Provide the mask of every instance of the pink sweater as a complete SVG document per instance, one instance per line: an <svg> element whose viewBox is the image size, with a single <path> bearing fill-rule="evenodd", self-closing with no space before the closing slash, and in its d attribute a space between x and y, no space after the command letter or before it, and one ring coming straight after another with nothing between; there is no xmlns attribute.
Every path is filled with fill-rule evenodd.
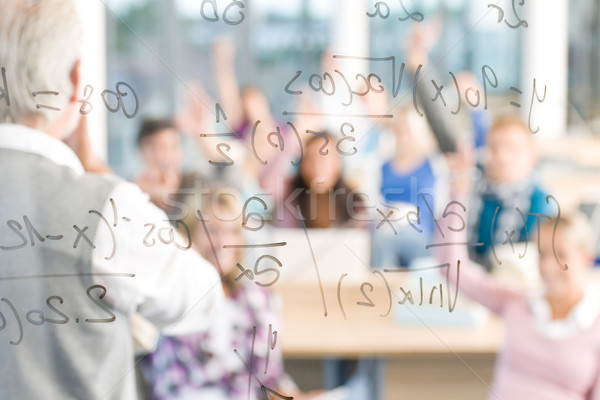
<svg viewBox="0 0 600 400"><path fill-rule="evenodd" d="M460 254L461 261L459 279L459 292L480 303L504 319L506 330L505 341L496 362L494 382L487 397L491 400L600 400L600 319L596 313L588 327L579 327L569 334L558 339L554 339L542 330L530 303L531 293L524 293L499 282L490 275L468 261L463 252L449 249L443 262L450 262L452 266L449 276L456 278L456 256Z"/></svg>

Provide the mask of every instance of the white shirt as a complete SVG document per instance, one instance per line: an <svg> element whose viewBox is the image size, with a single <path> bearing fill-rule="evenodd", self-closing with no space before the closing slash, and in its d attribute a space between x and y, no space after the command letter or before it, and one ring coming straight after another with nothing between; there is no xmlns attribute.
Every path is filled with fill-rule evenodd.
<svg viewBox="0 0 600 400"><path fill-rule="evenodd" d="M160 241L158 235L160 228L167 228L161 231L163 239L169 240L171 226L165 213L150 202L148 196L136 185L123 180L115 186L109 197L113 199L117 212L117 227L112 226L115 220L113 206L109 200L100 211L107 220L115 236L114 243L107 224L100 222L95 237L90 239L95 246L92 252L92 272L96 274L128 273L136 277L108 276L94 276L94 282L111 288L106 292L105 300L116 309L127 314L137 312L161 329L166 334L174 335L191 333L206 329L223 300L223 294L220 278L215 268L192 249L183 250L172 244L165 244ZM0 124L0 148L8 148L42 156L57 164L71 169L77 174L85 174L83 166L73 151L63 142L44 133L20 125ZM184 247L188 240L175 233L174 241ZM154 239L154 246L145 245L144 241L150 245ZM114 249L114 257L110 257Z"/></svg>
<svg viewBox="0 0 600 400"><path fill-rule="evenodd" d="M539 291L530 296L528 302L534 316L536 325L539 331L549 338L558 339L566 338L572 335L590 328L596 321L600 313L600 296L594 289L596 288L586 287L582 298L571 310L565 319L555 320L552 319L552 312L543 292Z"/></svg>

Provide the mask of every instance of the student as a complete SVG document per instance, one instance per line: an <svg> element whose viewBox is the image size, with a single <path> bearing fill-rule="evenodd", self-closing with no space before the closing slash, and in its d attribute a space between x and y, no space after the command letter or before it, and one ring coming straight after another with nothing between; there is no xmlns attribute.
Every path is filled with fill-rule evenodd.
<svg viewBox="0 0 600 400"><path fill-rule="evenodd" d="M233 189L225 187L215 187L200 200L200 214L190 213L186 220L192 234L194 246L223 273L222 287L226 295L225 306L217 319L208 331L198 334L174 337L166 336L160 339L157 349L144 360L143 369L151 389L152 399L159 400L207 399L220 400L265 399L260 384L285 396L306 399L310 396L301 394L293 382L284 372L280 341L278 335L281 328L278 303L271 293L246 276L236 265L246 264L251 261L244 249L223 247L244 244L241 216L241 206L236 200L240 196ZM201 215L206 225L202 227ZM252 364L252 376L248 371ZM268 398L278 397L270 393Z"/></svg>
<svg viewBox="0 0 600 400"><path fill-rule="evenodd" d="M303 159L296 174L289 182L286 197L281 201L277 202L274 212L274 219L276 224L282 227L301 227L302 225L296 206L300 208L305 225L309 228L356 227L363 226L365 220L363 198L350 187L343 179L341 158L335 147L333 138L325 133L320 136L312 136L306 140Z"/></svg>
<svg viewBox="0 0 600 400"><path fill-rule="evenodd" d="M219 127L220 123L228 126L229 117L226 121L222 120L215 125L215 118L214 101L206 92L200 82L195 82L189 85L182 102L183 106L177 111L174 117L174 124L178 131L192 139L201 154L202 161L194 170L184 172L178 195L172 197L176 203L181 203L186 194L193 194L198 188L199 184L209 182L227 182L227 185L237 188L246 197L250 197L262 190L254 172L246 167L248 158L253 157L247 143L232 137L211 137L215 133L227 128ZM272 173L277 176L281 172L277 170Z"/></svg>
<svg viewBox="0 0 600 400"><path fill-rule="evenodd" d="M270 186L275 180L271 168L280 158L288 157L294 160L298 151L296 146L291 146L285 143L291 135L290 127L285 123L276 119L271 109L267 96L259 87L249 86L241 89L235 72L235 45L228 39L222 38L215 43L213 51L213 61L219 100L228 119L222 123L233 132L237 134L247 152L243 168L245 173L257 180L263 189L275 193L278 188ZM269 135L274 132L278 133L284 141L283 145L272 146L273 140ZM258 157L269 165L264 165L258 161Z"/></svg>
<svg viewBox="0 0 600 400"><path fill-rule="evenodd" d="M492 249L492 241L498 245L503 244L513 230L512 242L524 242L529 240L537 222L537 214L553 215L552 209L546 201L547 194L535 178L534 169L536 158L533 138L526 125L519 117L499 117L494 123L488 135L487 154L484 164L483 177L475 182L469 208L468 224L469 230L468 237L471 242L483 243L483 246L470 248L470 257L488 270L497 264Z"/></svg>
<svg viewBox="0 0 600 400"><path fill-rule="evenodd" d="M508 115L497 117L483 141L480 134L471 140L480 146L485 140L483 162L473 189L468 218L469 240L475 242L482 242L483 246L468 249L472 259L489 271L493 269L498 263L493 254L492 243L504 244L508 234L515 243L526 241L537 220L536 214L548 214L549 208L545 202L546 192L537 181L534 171L537 159L532 136L527 126L519 117ZM425 85L420 85L421 89L417 94L421 101L425 115L442 152L451 155L457 153L457 143L466 142L468 137L446 118L448 111L433 100L421 90ZM438 34L430 27L425 26L415 29L409 37L408 44L408 68L415 74L419 67L427 64L428 52ZM525 219L525 225L521 217L521 213Z"/></svg>
<svg viewBox="0 0 600 400"><path fill-rule="evenodd" d="M167 212L170 208L167 204L169 195L176 193L186 179L182 173L183 153L180 134L177 129L170 121L162 119L146 119L141 126L137 138L137 142L143 163L143 171L135 181L141 189L150 196L151 201L156 205Z"/></svg>
<svg viewBox="0 0 600 400"><path fill-rule="evenodd" d="M395 218L399 221L392 230L387 226L381 226L373 230L372 243L372 265L376 267L408 267L416 258L429 256L426 245L432 242L434 231L434 217L439 211L439 200L444 197L443 175L446 168L443 158L433 150L433 146L428 138L430 134L426 125L407 107L397 113L393 129L395 140L395 155L382 165L380 170L381 178L380 188L382 200L395 214Z"/></svg>
<svg viewBox="0 0 600 400"><path fill-rule="evenodd" d="M561 216L549 221L544 219L539 232L539 270L543 284L542 291L524 292L507 283L500 281L478 268L470 261L464 246L444 246L440 254L440 262L452 264L448 276L458 286L459 292L482 304L501 317L506 325L506 337L497 359L494 379L488 399L600 400L600 298L596 289L589 284L588 273L593 261L593 245L591 241L591 229L585 217L579 214ZM446 229L448 242L465 242L465 231L454 233ZM465 184L456 184L464 187L454 191L457 197L465 199Z"/></svg>
<svg viewBox="0 0 600 400"><path fill-rule="evenodd" d="M111 175L105 165L93 155L85 122L79 115L82 86L80 65L82 29L71 0L49 0L33 2L6 0L0 7L0 70L6 80L0 78L0 218L1 312L0 349L3 359L0 369L0 397L8 399L132 399L136 398L129 316L136 311L160 328L173 334L197 332L207 328L222 299L218 276L211 265L196 253L162 243L152 234L144 244L149 225L157 227L167 218L136 186ZM176 236L177 244L184 246L184 238ZM63 141L71 132L69 148Z"/></svg>

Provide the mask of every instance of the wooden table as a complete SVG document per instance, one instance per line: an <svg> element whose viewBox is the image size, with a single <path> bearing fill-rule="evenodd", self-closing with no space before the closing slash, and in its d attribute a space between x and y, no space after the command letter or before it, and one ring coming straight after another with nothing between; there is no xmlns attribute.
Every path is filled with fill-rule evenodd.
<svg viewBox="0 0 600 400"><path fill-rule="evenodd" d="M389 315L382 317L388 311L389 301L387 289L379 278L368 272L354 279L349 275L343 278L340 293L340 297L346 318L342 315L337 296L338 283L327 278L323 283L323 292L327 313L325 317L321 293L317 281L303 280L292 282L279 282L273 287L283 300L283 313L280 340L285 359L373 359L376 365L370 375L373 399L383 399L393 385L397 375L407 376L406 365L399 373L397 364L393 367L395 376L386 376L386 361L399 360L410 364L410 373L415 373L413 366L418 363L427 375L432 368L437 369L436 374L448 376L459 362L469 369L471 363L480 363L485 358L485 369L490 370L486 378L491 380L491 367L494 356L503 338L502 324L496 317L490 317L479 327L441 326L424 321L418 324L401 324L395 319L399 308L408 306L398 304L401 298L400 284L409 291L411 276L407 275L388 277L394 300ZM373 284L373 292L365 285L363 289L373 303L373 307L358 305L358 301L366 302L359 289L364 282ZM414 305L410 308L418 317L426 308L439 307L439 302L422 306ZM473 398L479 398L487 389L483 384ZM333 387L336 383L325 377L328 387ZM423 378L421 373L421 380L435 381L432 376ZM449 377L453 385L458 380L454 377ZM397 390L406 390L406 384ZM465 370L467 375L476 373Z"/></svg>
<svg viewBox="0 0 600 400"><path fill-rule="evenodd" d="M283 325L281 341L285 355L297 357L334 356L359 356L363 355L391 357L406 354L467 353L495 353L502 340L501 322L492 316L478 326L452 326L453 315L457 316L468 302L459 292L456 307L453 312L449 312L446 279L436 271L406 273L374 272L365 269L355 271L322 274L323 298L317 280L309 275L299 279L282 280L274 285L273 289L283 300ZM430 311L441 310L448 318L448 324L436 324L427 319ZM417 322L412 324L402 324L397 321L397 314L402 308L412 314ZM404 294L410 290L415 304L410 305ZM420 296L420 278L422 278L423 304L419 306ZM439 284L443 291L443 307L440 307ZM436 286L431 305L429 301L432 286ZM380 276L384 275L391 292ZM452 300L456 292L451 291ZM323 316L326 308L328 316Z"/></svg>
<svg viewBox="0 0 600 400"><path fill-rule="evenodd" d="M379 376L378 385L387 388L396 388L396 393L387 398L397 398L400 392L403 397L425 399L450 398L473 399L483 398L492 379L494 357L503 340L502 322L491 314L480 326L468 327L435 325L426 321L422 323L409 325L399 323L395 316L400 307L406 307L397 303L403 296L399 286L412 290L415 303L417 299L415 289L419 274L385 273L392 291L394 302L389 316L383 317L389 306L389 297L384 283L377 275L366 268L356 269L334 266L324 274L323 293L328 316L324 316L324 306L317 280L307 273L300 279L284 279L273 287L283 300L283 314L280 341L284 355L287 359L370 358L378 360L379 366L378 375L386 375L381 365L390 360L390 371L384 381ZM589 282L596 287L600 287L600 268L594 268L591 272ZM410 308L418 315L428 308L440 306L434 301L432 305L414 305ZM346 317L342 314L337 295L339 280L343 270L348 271L340 287L340 298ZM357 305L358 301L366 302L360 291L361 285L375 306ZM459 310L463 298L460 293L455 311ZM373 291L364 285L365 281L373 285ZM384 398L383 393L379 393L375 398Z"/></svg>

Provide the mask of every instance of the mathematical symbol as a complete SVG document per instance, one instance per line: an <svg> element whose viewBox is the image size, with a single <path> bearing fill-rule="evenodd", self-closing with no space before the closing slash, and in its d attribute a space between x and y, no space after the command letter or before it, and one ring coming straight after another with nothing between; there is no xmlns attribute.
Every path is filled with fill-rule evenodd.
<svg viewBox="0 0 600 400"><path fill-rule="evenodd" d="M73 245L73 248L77 248L80 238L82 238L95 250L95 246L91 241L86 235L85 233L88 229L88 226L86 226L82 229L80 229L77 225L73 225L73 227L78 233Z"/></svg>
<svg viewBox="0 0 600 400"><path fill-rule="evenodd" d="M252 280L254 279L254 275L252 271L248 269L246 269L238 263L236 265L242 272L239 276L235 278L235 281L237 281L243 277L244 276L248 277L248 279Z"/></svg>
<svg viewBox="0 0 600 400"><path fill-rule="evenodd" d="M492 7L498 10L498 21L496 22L500 23L504 17L504 13L503 9L498 6L499 5L493 4L488 4L488 8Z"/></svg>
<svg viewBox="0 0 600 400"><path fill-rule="evenodd" d="M38 95L52 95L56 96L59 95L59 92L53 91L35 91L37 92L32 92L32 96L35 97ZM43 108L48 109L55 111L59 111L62 109L54 107L39 104L35 104L37 109Z"/></svg>
<svg viewBox="0 0 600 400"><path fill-rule="evenodd" d="M63 235L45 235L46 239L51 240L61 240L63 237Z"/></svg>
<svg viewBox="0 0 600 400"><path fill-rule="evenodd" d="M88 213L91 214L97 215L105 225L108 229L111 236L112 242L112 250L110 255L103 258L106 260L111 260L113 257L116 251L116 238L111 225L110 224L107 220L99 211L95 210L89 210ZM88 241L91 245L93 249L95 246ZM79 238L79 234L77 239L78 240ZM87 229L87 225L86 228L84 229Z"/></svg>
<svg viewBox="0 0 600 400"><path fill-rule="evenodd" d="M441 235L443 239L445 236L442 229L439 224L439 219L435 219L434 214L433 208L432 207L427 200L426 196L433 198L434 197L429 194L425 193L425 194L422 193L418 195L422 198L422 199L426 206L437 228Z"/></svg>
<svg viewBox="0 0 600 400"><path fill-rule="evenodd" d="M402 9L407 15L406 17L399 17L398 19L403 22L409 19L411 19L417 22L422 22L424 18L424 15L420 12L415 12L409 13L408 11L402 2L402 0L400 0L400 4Z"/></svg>
<svg viewBox="0 0 600 400"><path fill-rule="evenodd" d="M376 209L383 218L379 223L376 228L377 231L384 223L390 224L389 225L392 229L393 230L395 235L397 235L397 232L389 219L393 214L393 210L389 211L385 216L382 211L377 208L378 209Z"/></svg>
<svg viewBox="0 0 600 400"><path fill-rule="evenodd" d="M515 231L513 230L509 233L506 229L505 232L506 237L505 241L502 243L503 245L509 243L511 247L511 249L514 255L514 247L513 243L512 238L515 233Z"/></svg>
<svg viewBox="0 0 600 400"><path fill-rule="evenodd" d="M243 136L239 133L231 132L225 132L223 133L202 133L198 135L201 137L237 137L239 138Z"/></svg>
<svg viewBox="0 0 600 400"><path fill-rule="evenodd" d="M223 120L227 120L227 117L223 109L219 103L216 103L215 108L216 119L216 123L219 123L220 121L220 115L224 116L223 117Z"/></svg>
<svg viewBox="0 0 600 400"><path fill-rule="evenodd" d="M5 69L3 66L1 70L3 88L0 88L0 99L4 98L6 102L7 106L10 106L10 101L6 78Z"/></svg>
<svg viewBox="0 0 600 400"><path fill-rule="evenodd" d="M113 227L117 227L118 219L118 214L116 205L114 200L112 197L109 199L113 212Z"/></svg>
<svg viewBox="0 0 600 400"><path fill-rule="evenodd" d="M252 343L250 353L250 363L247 362L237 349L234 349L234 352L248 371L248 397L250 397L251 389L251 382L253 377L257 381L264 396L264 399L269 400L267 393L268 392L284 400L293 400L293 396L285 396L264 385L254 372L254 352L257 326L253 326ZM267 353L264 372L265 374L267 373L270 349L271 351L275 348L277 340L277 331L272 331L272 325L269 323L269 330L267 348Z"/></svg>
<svg viewBox="0 0 600 400"><path fill-rule="evenodd" d="M92 96L94 89L91 85L86 85L84 89L84 95L85 99L76 101L82 104L79 111L81 115L86 115L93 110L93 106L91 102L89 101L91 96Z"/></svg>
<svg viewBox="0 0 600 400"><path fill-rule="evenodd" d="M227 249L234 248L232 249L241 248L264 248L279 247L286 246L288 242L274 242L270 243L252 244L230 245L225 245L221 246L225 249Z"/></svg>
<svg viewBox="0 0 600 400"><path fill-rule="evenodd" d="M446 103L444 98L441 92L444 87L443 85L438 86L436 81L432 79L431 81L436 90L436 92L435 97L431 99L433 103L434 102L436 101L438 97L440 97L445 107L446 105Z"/></svg>
<svg viewBox="0 0 600 400"><path fill-rule="evenodd" d="M411 291L412 290L404 291L406 290L402 287L400 287L400 289L403 293L404 297L403 299L399 301L399 304L403 304L408 300L412 306L414 303L413 297Z"/></svg>
<svg viewBox="0 0 600 400"><path fill-rule="evenodd" d="M505 14L503 9L497 5L492 3L488 4L488 8L494 8L498 10L498 23L500 23L503 19L506 24L509 28L516 29L522 26L527 29L528 25L528 22L524 20L521 20L517 13L515 3L516 0L512 0L512 10L517 20L517 24L509 24L508 20L504 19L504 13ZM519 6L523 6L526 0L522 0L519 2Z"/></svg>
<svg viewBox="0 0 600 400"><path fill-rule="evenodd" d="M510 90L519 93L517 94L522 94L522 91L519 89L514 87L510 87ZM519 108L521 107L520 103L517 103L512 101L509 103L517 108Z"/></svg>
<svg viewBox="0 0 600 400"><path fill-rule="evenodd" d="M528 121L528 125L531 133L537 133L539 130L539 126L534 131L531 126L531 118L534 100L535 98L540 103L541 103L545 100L546 96L546 85L544 85L544 93L542 98L540 98L537 92L536 84L536 80L534 77L533 82L533 89L529 112Z"/></svg>
<svg viewBox="0 0 600 400"><path fill-rule="evenodd" d="M522 26L525 28L529 27L528 26L528 22L524 20L521 20L519 16L517 14L515 3L516 0L512 0L512 9L514 14L517 19L518 24L510 24L506 19L505 21L506 25L513 29L517 29L518 27ZM523 6L525 2L525 0L520 0L519 2L519 6Z"/></svg>

